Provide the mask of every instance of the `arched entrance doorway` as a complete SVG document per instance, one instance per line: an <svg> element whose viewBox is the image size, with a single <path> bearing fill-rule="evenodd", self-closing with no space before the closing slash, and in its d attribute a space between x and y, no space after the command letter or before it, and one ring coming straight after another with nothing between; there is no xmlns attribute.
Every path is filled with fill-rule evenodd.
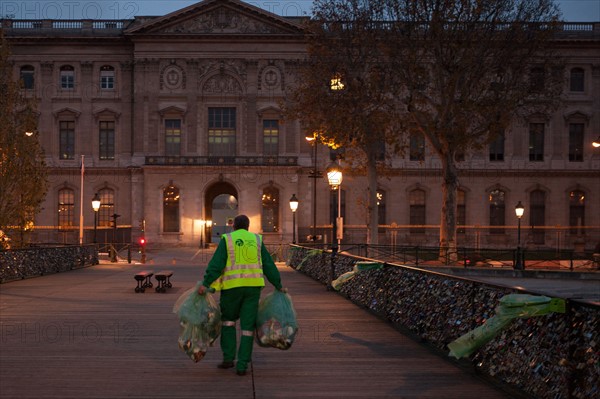
<svg viewBox="0 0 600 399"><path fill-rule="evenodd" d="M207 230L207 242L218 242L222 234L232 231L232 223L233 219L238 213L238 193L234 186L226 182L219 182L210 186L205 193L205 219L213 221L212 229Z"/></svg>

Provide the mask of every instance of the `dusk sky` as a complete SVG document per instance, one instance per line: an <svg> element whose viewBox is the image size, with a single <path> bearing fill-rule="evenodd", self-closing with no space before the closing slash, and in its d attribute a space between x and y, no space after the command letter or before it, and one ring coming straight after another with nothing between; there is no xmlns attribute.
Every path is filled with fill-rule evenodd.
<svg viewBox="0 0 600 399"><path fill-rule="evenodd" d="M97 0L93 1L83 0L44 0L40 1L24 0L0 0L0 16L21 19L129 19L137 15L164 15L198 2L198 0ZM561 7L564 20L571 22L600 22L600 0L559 0L555 2ZM250 0L246 2L283 16L310 15L312 0L296 0L284 1L266 0L260 1Z"/></svg>

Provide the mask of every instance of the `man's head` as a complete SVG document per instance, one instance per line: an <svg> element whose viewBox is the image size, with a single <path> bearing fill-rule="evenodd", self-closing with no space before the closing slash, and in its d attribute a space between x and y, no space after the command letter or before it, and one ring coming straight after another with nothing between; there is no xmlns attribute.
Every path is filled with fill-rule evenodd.
<svg viewBox="0 0 600 399"><path fill-rule="evenodd" d="M249 226L249 218L245 215L237 215L234 220L233 229L236 230L243 229L248 230Z"/></svg>

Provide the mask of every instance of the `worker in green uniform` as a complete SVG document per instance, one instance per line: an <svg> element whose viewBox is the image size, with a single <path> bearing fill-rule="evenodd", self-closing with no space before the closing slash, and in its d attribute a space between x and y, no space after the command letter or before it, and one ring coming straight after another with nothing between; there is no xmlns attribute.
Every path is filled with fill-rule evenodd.
<svg viewBox="0 0 600 399"><path fill-rule="evenodd" d="M236 366L237 375L246 375L248 364L251 360L258 307L262 288L265 286L264 277L278 290L283 290L280 274L260 235L248 232L249 220L246 215L238 215L234 220L232 233L223 235L214 254L207 267L202 284L197 291L203 296L210 287L221 291L220 302L222 325L220 344L223 354L223 361L217 367L225 369ZM240 318L241 340L237 356L237 364L233 364L236 357L236 321Z"/></svg>

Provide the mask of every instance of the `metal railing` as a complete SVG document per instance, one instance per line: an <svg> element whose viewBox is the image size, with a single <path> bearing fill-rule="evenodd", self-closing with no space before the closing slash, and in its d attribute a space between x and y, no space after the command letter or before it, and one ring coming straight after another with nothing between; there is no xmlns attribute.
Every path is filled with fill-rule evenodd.
<svg viewBox="0 0 600 399"><path fill-rule="evenodd" d="M407 264L415 267L424 266L458 266L466 268L470 267L475 268L479 267L496 268L515 268L519 250L515 249L506 250L459 247L455 250L450 251L437 247L405 246L354 244L347 244L342 247L344 253L380 260L386 262ZM522 260L523 269L563 269L572 270L600 270L600 255L590 251L579 252L572 250L563 250L558 252L551 250L526 250L520 249Z"/></svg>
<svg viewBox="0 0 600 399"><path fill-rule="evenodd" d="M566 297L566 313L554 313L547 316L514 320L500 335L477 349L469 359L460 361L497 381L534 397L547 398L575 398L596 397L600 372L600 353L594 349L597 344L597 328L600 323L600 305ZM392 323L395 327L434 349L442 356L447 357L449 343L479 326L494 315L500 298L510 293L541 295L536 292L429 271L389 262L379 269L357 273L340 286L339 292L352 301ZM334 278L352 270L356 263L364 260L378 261L343 253L332 256L330 252L316 250L312 247L292 246L288 265L327 285Z"/></svg>

